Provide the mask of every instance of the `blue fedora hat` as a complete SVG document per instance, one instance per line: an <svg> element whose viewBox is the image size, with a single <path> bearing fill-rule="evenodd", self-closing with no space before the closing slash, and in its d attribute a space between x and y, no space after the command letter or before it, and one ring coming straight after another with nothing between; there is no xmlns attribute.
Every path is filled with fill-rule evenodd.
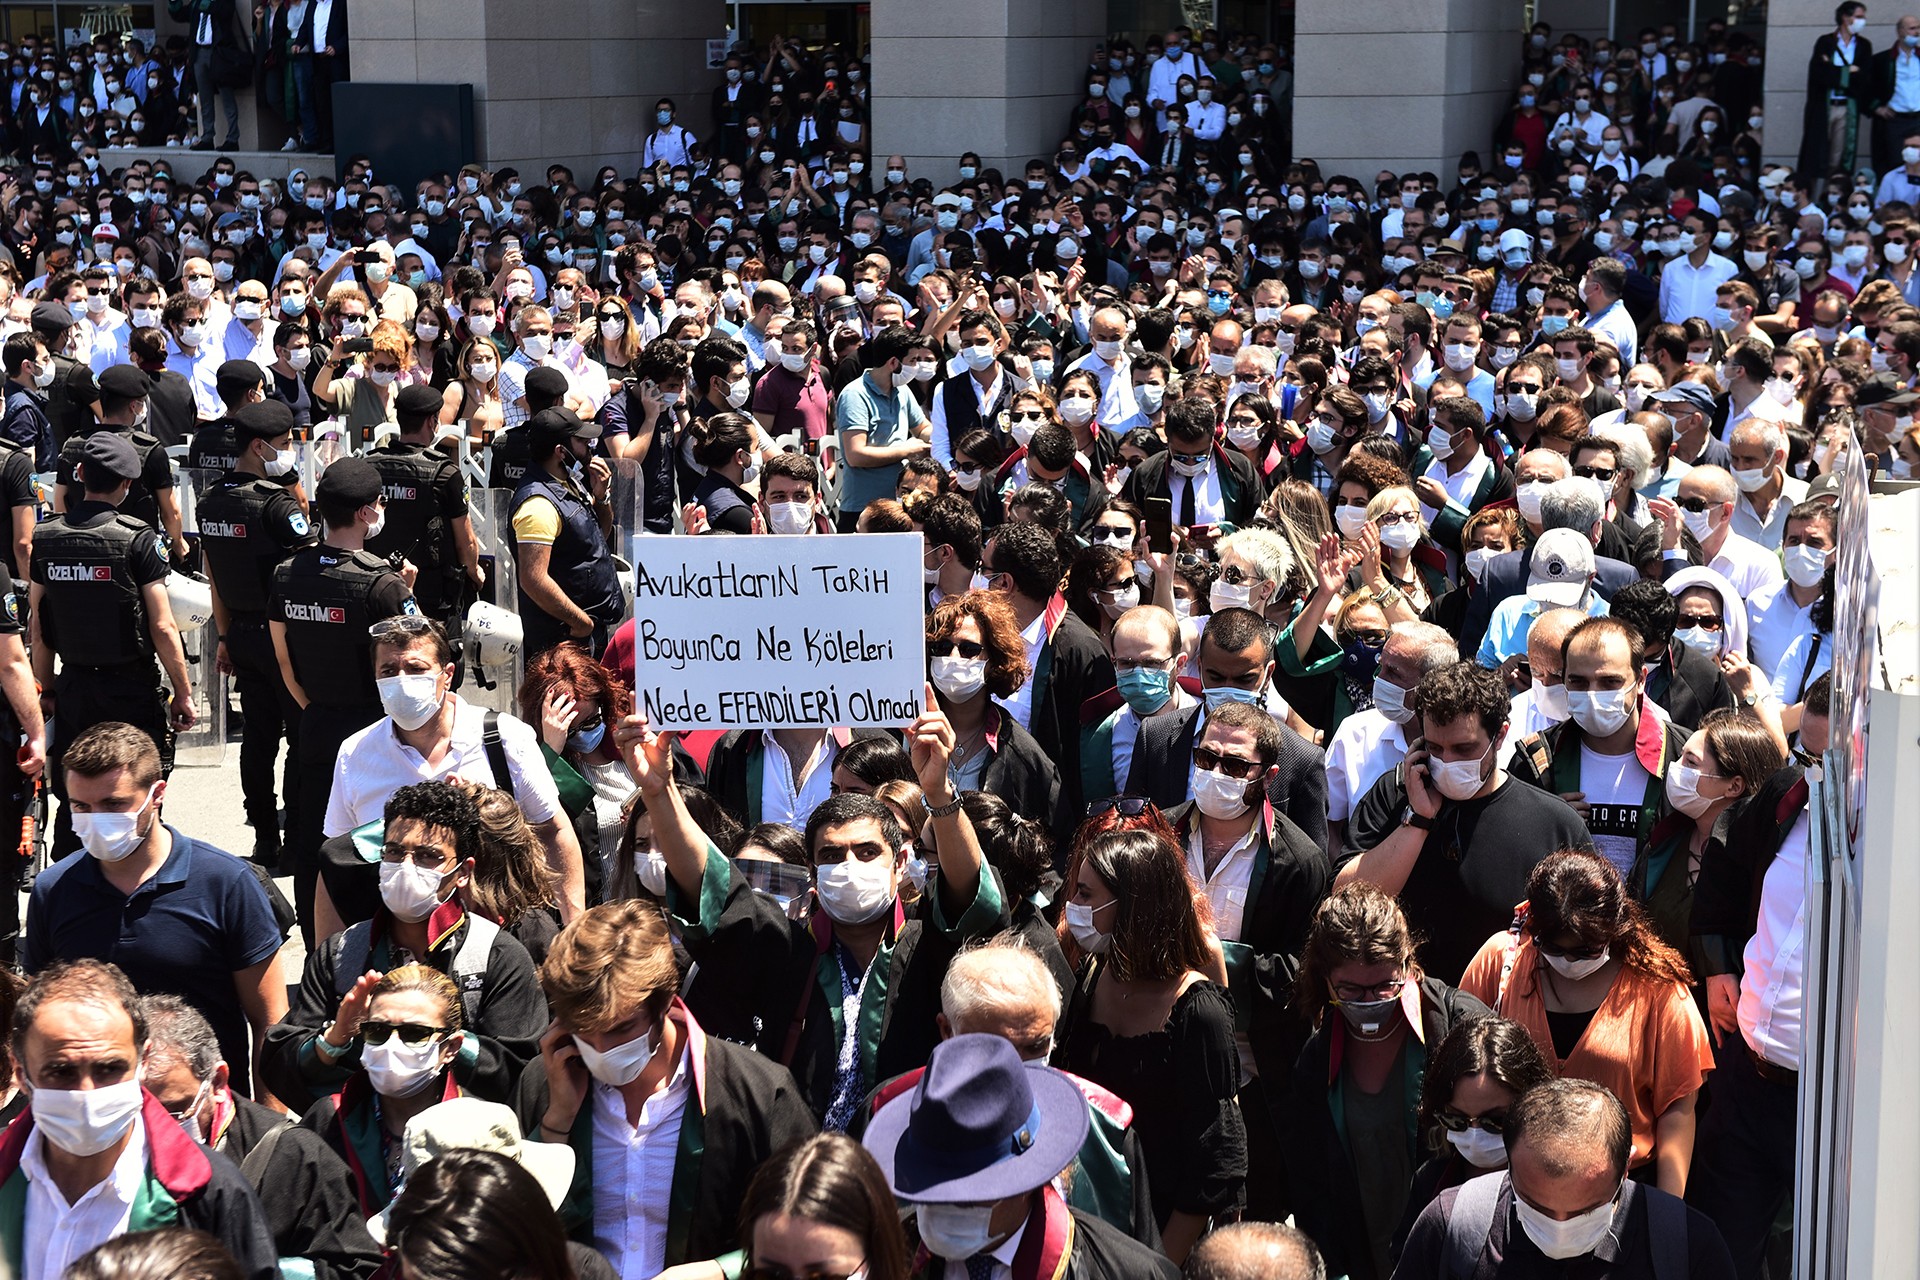
<svg viewBox="0 0 1920 1280"><path fill-rule="evenodd" d="M1086 1098L1069 1078L1041 1063L1023 1063L1011 1043L999 1035L958 1035L936 1046L925 1072L911 1095L887 1105L869 1122L864 1140L897 1197L910 1202L976 1204L1000 1200L1042 1187L1071 1163L1086 1138L1090 1123Z"/></svg>

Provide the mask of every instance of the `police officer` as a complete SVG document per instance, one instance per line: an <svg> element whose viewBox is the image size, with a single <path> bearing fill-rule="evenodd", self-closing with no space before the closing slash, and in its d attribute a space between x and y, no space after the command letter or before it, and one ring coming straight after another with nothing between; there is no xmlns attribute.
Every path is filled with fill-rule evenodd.
<svg viewBox="0 0 1920 1280"><path fill-rule="evenodd" d="M240 754L240 774L246 814L255 831L253 860L271 868L278 862L281 842L273 769L282 735L291 744L287 772L289 794L297 758L299 710L283 680L267 623L273 570L293 553L317 541L308 518L282 479L294 471L293 414L282 402L269 400L241 405L226 422L238 450L233 468L210 484L198 507L198 521L219 642L215 657L219 670L232 676L247 723Z"/></svg>
<svg viewBox="0 0 1920 1280"><path fill-rule="evenodd" d="M46 751L44 721L25 642L22 601L9 584L0 584L0 966L14 967L19 929L19 892L32 850L23 840L24 824L34 793L34 781L44 770Z"/></svg>
<svg viewBox="0 0 1920 1280"><path fill-rule="evenodd" d="M564 640L574 639L598 658L624 610L624 600L607 541L612 532L611 469L604 459L591 457L592 444L602 430L596 422L584 422L571 410L556 406L533 416L527 424L530 472L512 498L509 540L517 567L525 655L529 660Z"/></svg>
<svg viewBox="0 0 1920 1280"><path fill-rule="evenodd" d="M528 422L496 434L492 439L489 456L488 487L516 491L529 475L528 440L531 417L545 410L562 405L568 388L567 377L563 370L542 365L528 371L523 384L529 415Z"/></svg>
<svg viewBox="0 0 1920 1280"><path fill-rule="evenodd" d="M89 434L102 413L103 404L101 392L87 361L74 359L71 354L76 322L70 310L59 301L41 301L34 306L31 316L31 328L44 342L53 359L56 372L47 389L47 415L53 430L56 447L62 447L71 439Z"/></svg>
<svg viewBox="0 0 1920 1280"><path fill-rule="evenodd" d="M159 439L141 429L151 382L147 374L131 364L112 365L100 375L98 396L101 412L98 428L127 438L135 451L140 469L121 508L121 514L142 521L164 534L174 562L184 562L188 552L171 463ZM54 509L59 512L79 492L73 469L90 434L72 437L62 447L56 470Z"/></svg>
<svg viewBox="0 0 1920 1280"><path fill-rule="evenodd" d="M316 501L324 527L322 543L297 552L274 568L268 614L270 634L283 680L301 710L296 773L284 852L295 882L296 910L311 948L313 898L323 826L338 747L348 737L384 715L373 675L368 627L384 618L420 612L411 592L413 566L399 570L363 549L368 537L379 532L386 516L380 473L365 459L348 457L330 464L316 485Z"/></svg>
<svg viewBox="0 0 1920 1280"><path fill-rule="evenodd" d="M469 584L477 588L483 580L478 547L470 519L467 486L457 461L434 445L442 396L429 385L417 384L401 389L394 399L399 437L365 456L381 475L386 505L386 520L379 534L368 539L366 550L385 558L397 553L419 567L413 591L422 613L442 623L452 637L462 634ZM455 688L461 681L460 647L456 640Z"/></svg>
<svg viewBox="0 0 1920 1280"><path fill-rule="evenodd" d="M142 469L134 445L124 434L102 429L78 441L74 470L82 494L68 510L37 526L31 554L31 621L33 669L43 691L42 712L54 718L50 753L56 762L83 730L103 721L124 721L148 732L160 747L163 777L172 770L174 731L190 728L195 721L187 662L167 593L168 562L152 526L118 511ZM55 824L53 851L59 857L79 847L65 804ZM64 798L64 778L56 769L53 789ZM172 696L162 687L155 657L164 668Z"/></svg>
<svg viewBox="0 0 1920 1280"><path fill-rule="evenodd" d="M6 537L0 539L0 564L4 564L7 580L1 587L23 581L29 564L31 539L39 515L38 498L33 477L33 455L30 449L0 435L0 508L4 508ZM15 589L23 594L26 587L20 586ZM24 606L24 596L18 602Z"/></svg>
<svg viewBox="0 0 1920 1280"><path fill-rule="evenodd" d="M224 416L200 425L194 432L188 454L187 466L191 469L220 475L234 470L241 451L236 439L234 414L243 406L263 399L265 374L259 365L250 360L227 360L217 368L215 380L216 390L225 408Z"/></svg>

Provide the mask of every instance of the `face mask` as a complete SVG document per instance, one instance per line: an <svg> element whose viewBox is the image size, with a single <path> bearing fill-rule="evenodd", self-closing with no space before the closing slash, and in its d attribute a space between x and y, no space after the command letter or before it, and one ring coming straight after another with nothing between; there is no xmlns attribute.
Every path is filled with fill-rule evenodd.
<svg viewBox="0 0 1920 1280"><path fill-rule="evenodd" d="M1403 725L1410 723L1413 718L1413 710L1407 703L1408 691L1378 675L1374 679L1372 692L1376 709L1393 723Z"/></svg>
<svg viewBox="0 0 1920 1280"><path fill-rule="evenodd" d="M1360 537L1362 530L1369 524L1364 508L1355 506L1341 506L1334 511L1335 522L1342 536L1350 540Z"/></svg>
<svg viewBox="0 0 1920 1280"><path fill-rule="evenodd" d="M423 725L439 711L443 703L438 673L419 673L378 679L376 683L383 708L396 725L405 730L413 730Z"/></svg>
<svg viewBox="0 0 1920 1280"><path fill-rule="evenodd" d="M73 815L74 829L90 855L103 862L115 863L129 856L142 841L143 835L138 829L140 817L150 807L155 789L151 787L139 809L126 813L86 813Z"/></svg>
<svg viewBox="0 0 1920 1280"><path fill-rule="evenodd" d="M1714 530L1712 509L1700 512L1682 511L1683 522L1688 530L1693 533L1696 539L1703 542L1712 536Z"/></svg>
<svg viewBox="0 0 1920 1280"><path fill-rule="evenodd" d="M384 1044L364 1044L361 1051L361 1063L374 1090L383 1097L398 1098L412 1096L429 1087L441 1073L441 1039L432 1039L417 1045L405 1045L398 1036L391 1036Z"/></svg>
<svg viewBox="0 0 1920 1280"><path fill-rule="evenodd" d="M1211 611L1216 613L1228 608L1251 608L1252 583L1230 583L1223 580L1216 580L1211 586L1209 596Z"/></svg>
<svg viewBox="0 0 1920 1280"><path fill-rule="evenodd" d="M1730 472L1741 492L1755 492L1766 484L1768 477L1767 468L1757 469L1735 469Z"/></svg>
<svg viewBox="0 0 1920 1280"><path fill-rule="evenodd" d="M1141 717L1149 716L1160 710L1172 696L1172 673L1156 668L1140 667L1119 672L1116 677L1116 686L1130 707Z"/></svg>
<svg viewBox="0 0 1920 1280"><path fill-rule="evenodd" d="M425 920L440 904L440 890L447 873L421 867L412 862L390 863L380 863L379 882L382 901L397 919L411 923Z"/></svg>
<svg viewBox="0 0 1920 1280"><path fill-rule="evenodd" d="M1383 1000L1367 1001L1339 1001L1338 1006L1343 1017L1351 1028L1362 1035L1373 1036L1391 1019L1400 1002L1397 998Z"/></svg>
<svg viewBox="0 0 1920 1280"><path fill-rule="evenodd" d="M930 679L939 692L951 702L966 702L980 693L985 685L986 661L985 657L965 658L956 655L933 657L930 663ZM987 589L987 582L976 572L970 589L977 590Z"/></svg>
<svg viewBox="0 0 1920 1280"><path fill-rule="evenodd" d="M1427 766L1431 780L1442 796L1455 801L1470 800L1485 785L1480 767L1492 750L1492 743L1480 757L1464 761L1439 761L1429 758Z"/></svg>
<svg viewBox="0 0 1920 1280"><path fill-rule="evenodd" d="M1665 792L1672 807L1689 817L1697 818L1704 814L1715 802L1718 797L1705 797L1698 792L1698 784L1703 773L1700 769L1677 762L1670 765L1665 780Z"/></svg>
<svg viewBox="0 0 1920 1280"><path fill-rule="evenodd" d="M767 508L771 532L781 535L797 535L811 532L813 525L811 502L770 502Z"/></svg>
<svg viewBox="0 0 1920 1280"><path fill-rule="evenodd" d="M1445 345L1444 356L1447 366L1455 372L1464 372L1472 368L1478 353L1478 345L1467 343L1450 343Z"/></svg>
<svg viewBox="0 0 1920 1280"><path fill-rule="evenodd" d="M1559 1261L1589 1254L1608 1235L1615 1203L1612 1199L1588 1212L1564 1221L1554 1220L1516 1196L1514 1206L1527 1237L1548 1257Z"/></svg>
<svg viewBox="0 0 1920 1280"><path fill-rule="evenodd" d="M1062 420L1070 426L1083 426L1093 418L1094 402L1090 397L1082 395L1066 397L1059 404L1059 409Z"/></svg>
<svg viewBox="0 0 1920 1280"><path fill-rule="evenodd" d="M571 1038L591 1076L602 1084L618 1089L637 1079L654 1054L654 1028L640 1036L606 1051L597 1050L577 1035Z"/></svg>
<svg viewBox="0 0 1920 1280"><path fill-rule="evenodd" d="M1233 779L1218 771L1201 769L1195 771L1192 785L1193 797L1198 808L1206 816L1221 820L1233 819L1245 814L1249 808L1248 781Z"/></svg>
<svg viewBox="0 0 1920 1280"><path fill-rule="evenodd" d="M57 367L50 360L37 370L34 376L33 381L36 388L44 389L50 386L57 373Z"/></svg>
<svg viewBox="0 0 1920 1280"><path fill-rule="evenodd" d="M1721 646L1721 634L1702 627L1688 627L1674 631L1674 638L1688 648L1708 657L1718 657Z"/></svg>
<svg viewBox="0 0 1920 1280"><path fill-rule="evenodd" d="M827 914L835 922L842 925L857 925L873 920L887 910L894 902L895 892L890 861L885 858L877 858L869 862L848 858L839 863L818 867L815 873L816 891Z"/></svg>
<svg viewBox="0 0 1920 1280"><path fill-rule="evenodd" d="M91 1090L75 1091L34 1088L29 1099L34 1121L48 1142L63 1151L81 1157L96 1155L116 1144L130 1130L145 1102L137 1071L128 1080Z"/></svg>
<svg viewBox="0 0 1920 1280"><path fill-rule="evenodd" d="M1597 972L1609 961L1609 950L1604 947L1598 955L1581 959L1543 954L1542 958L1550 969L1562 977L1576 982Z"/></svg>
<svg viewBox="0 0 1920 1280"><path fill-rule="evenodd" d="M1566 696L1572 718L1585 733L1600 737L1611 735L1626 725L1632 713L1639 692L1631 686L1616 690L1588 691L1569 691Z"/></svg>
<svg viewBox="0 0 1920 1280"><path fill-rule="evenodd" d="M1433 426L1427 433L1426 442L1434 458L1443 462L1451 458L1455 451L1450 432L1444 426Z"/></svg>
<svg viewBox="0 0 1920 1280"><path fill-rule="evenodd" d="M945 1259L961 1261L986 1252L993 1241L991 1220L995 1205L922 1204L915 1208L915 1217L921 1242L933 1253Z"/></svg>
<svg viewBox="0 0 1920 1280"><path fill-rule="evenodd" d="M1827 553L1819 548L1803 544L1787 548L1784 553L1784 567L1787 575L1794 585L1807 589L1820 585L1823 580L1828 561Z"/></svg>
<svg viewBox="0 0 1920 1280"><path fill-rule="evenodd" d="M1380 535L1382 545L1395 552L1406 552L1412 549L1419 541L1422 535L1418 527L1412 523L1401 521L1383 528Z"/></svg>
<svg viewBox="0 0 1920 1280"><path fill-rule="evenodd" d="M1503 1137L1475 1126L1463 1131L1446 1131L1445 1136L1464 1160L1476 1168L1490 1170L1504 1168L1508 1161Z"/></svg>
<svg viewBox="0 0 1920 1280"><path fill-rule="evenodd" d="M284 450L278 451L271 457L263 461L263 469L269 477L283 476L292 471L296 463L296 454L294 449L290 447Z"/></svg>

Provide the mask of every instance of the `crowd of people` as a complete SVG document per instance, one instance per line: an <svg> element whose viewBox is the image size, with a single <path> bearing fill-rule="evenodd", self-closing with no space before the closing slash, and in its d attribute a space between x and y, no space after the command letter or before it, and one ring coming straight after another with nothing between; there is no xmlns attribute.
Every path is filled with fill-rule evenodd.
<svg viewBox="0 0 1920 1280"><path fill-rule="evenodd" d="M728 60L703 122L660 100L640 173L460 169L400 189L352 158L340 173L254 174L222 156L110 166L56 139L0 186L5 594L0 827L30 852L43 775L57 814L21 921L7 914L0 1240L25 1280L70 1276L723 1277L1747 1277L1775 1274L1794 1171L1809 818L1824 783L1844 469L1908 478L1920 463L1920 295L1913 275L1920 132L1884 174L1763 163L1756 46L1710 22L1699 41L1528 36L1517 100L1486 165L1356 178L1289 154L1284 52L1250 37L1182 28L1098 48L1059 147L1007 173L969 154L933 176L867 153L863 60L787 42ZM840 536L853 563L865 532L921 535L925 711L894 731L822 724L664 733L635 711L635 624L622 562L646 536ZM250 850L215 849L167 799L176 739L205 711L214 670L232 679Z"/></svg>

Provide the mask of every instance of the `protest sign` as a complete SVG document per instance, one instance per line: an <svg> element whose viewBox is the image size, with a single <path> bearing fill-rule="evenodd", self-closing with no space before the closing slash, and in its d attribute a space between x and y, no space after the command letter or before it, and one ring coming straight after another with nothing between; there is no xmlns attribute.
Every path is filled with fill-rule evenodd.
<svg viewBox="0 0 1920 1280"><path fill-rule="evenodd" d="M922 713L925 679L922 567L925 544L918 534L901 533L798 536L664 536L635 539L634 652L637 708L656 729L904 726Z"/></svg>

